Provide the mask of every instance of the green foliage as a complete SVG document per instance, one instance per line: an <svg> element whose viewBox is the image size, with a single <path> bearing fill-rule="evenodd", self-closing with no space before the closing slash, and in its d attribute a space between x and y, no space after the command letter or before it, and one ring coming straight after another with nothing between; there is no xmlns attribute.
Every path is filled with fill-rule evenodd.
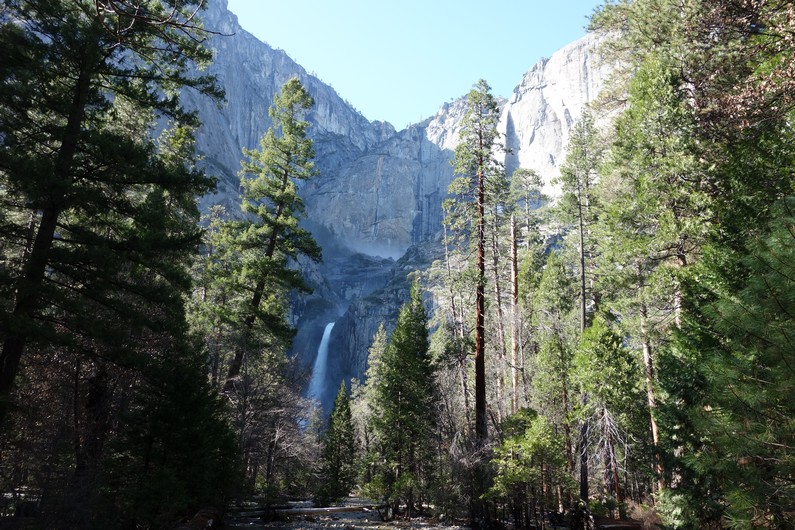
<svg viewBox="0 0 795 530"><path fill-rule="evenodd" d="M383 484L373 472L378 461L376 432L373 427L373 420L376 403L376 389L379 379L381 359L387 345L387 334L382 322L374 336L368 352L367 367L364 384L352 383L351 394L352 403L351 408L358 443L356 447L361 450L358 479L366 491L365 496L372 498L380 498L384 496ZM373 491L381 491L374 495Z"/></svg>
<svg viewBox="0 0 795 530"><path fill-rule="evenodd" d="M642 465L644 459L643 444L637 442L647 437L649 428L648 417L641 384L643 380L642 371L637 358L623 346L621 338L601 314L597 314L590 326L583 333L571 363L572 383L586 399L578 400L573 413L588 426L588 450L593 468L602 467L603 477L603 490L606 494L597 504L599 508L611 512L617 507L624 495L619 474L620 461L626 462L631 458ZM597 476L592 472L591 481Z"/></svg>
<svg viewBox="0 0 795 530"><path fill-rule="evenodd" d="M258 263L263 257L267 260L276 259L275 250L284 258L296 258L300 253L316 260L320 260L320 249L306 230L298 226L298 219L304 212L303 202L297 193L297 182L306 180L319 174L315 168L313 142L307 136L308 122L303 119L304 113L314 105L314 101L296 77L287 81L275 98L268 112L274 124L260 139L260 147L256 150L243 149L243 154L249 159L243 161L241 173L242 199L241 210L252 215L256 221L245 223L239 235L241 248L250 252L257 248L261 254L251 263L245 265L244 272L255 276L269 270L270 265ZM281 282L291 286L296 285L296 278L290 276Z"/></svg>
<svg viewBox="0 0 795 530"><path fill-rule="evenodd" d="M299 217L303 212L303 203L298 195L296 182L315 176L312 141L306 137L307 122L302 119L304 113L313 105L313 100L295 77L288 81L276 96L269 112L275 125L261 137L259 150L243 150L248 159L242 163L241 178L242 195L241 209L246 215L242 220L233 218L219 206L213 207L209 213L203 256L198 260L195 272L198 282L193 316L220 331L225 325L234 342L246 341L245 337L235 338L235 334L250 332L249 340L258 335L275 350L287 348L293 332L286 321L286 294L292 289L305 287L299 272L288 263L301 255L320 260L320 250L308 232L298 226ZM235 359L236 366L230 375L235 376L240 370L241 359ZM262 324L255 330L251 329L258 320Z"/></svg>
<svg viewBox="0 0 795 530"><path fill-rule="evenodd" d="M543 484L545 480L549 483L558 480L566 480L563 440L549 420L529 409L523 409L506 419L503 428L505 439L495 451L492 463L496 467L494 483L488 494L508 498L521 488L540 492L544 489ZM552 503L551 496L547 502Z"/></svg>
<svg viewBox="0 0 795 530"><path fill-rule="evenodd" d="M703 337L695 354L704 380L705 394L688 410L688 416L701 436L702 446L684 460L698 475L716 480L724 496L723 519L731 528L754 528L768 525L784 528L793 509L794 490L790 478L795 461L788 448L794 429L792 396L793 390L792 367L795 363L795 352L791 339L795 309L794 287L795 241L792 230L795 213L795 202L790 198L775 205L776 215L765 234L747 242L747 254L740 256L738 264L710 247L701 277L715 300L704 307L702 320L692 320L693 337Z"/></svg>
<svg viewBox="0 0 795 530"><path fill-rule="evenodd" d="M234 289L244 297L235 304L242 336L234 348L234 355L228 366L224 389L230 392L240 377L247 354L268 347L274 352L284 352L288 347L294 332L287 321L288 293L294 289L306 289L300 271L289 262L301 255L317 261L321 258L320 249L307 230L299 227L299 217L305 208L297 192L297 182L315 176L313 142L306 136L308 123L302 118L315 102L296 77L285 82L269 110L274 125L261 137L259 150L243 150L248 160L242 162L241 179L243 220L229 220L221 230L228 254L224 257L233 271Z"/></svg>
<svg viewBox="0 0 795 530"><path fill-rule="evenodd" d="M419 283L415 282L411 290L410 300L401 308L396 325L380 358L368 371L372 370L374 376L371 424L375 440L373 450L379 457L373 474L377 484L383 484L382 494L387 498L396 502L399 497L410 505L427 492L432 477L433 453L432 439L435 431L434 392L434 369L428 353L428 341L427 318L421 295Z"/></svg>
<svg viewBox="0 0 795 530"><path fill-rule="evenodd" d="M553 251L549 254L533 301L535 322L537 332L535 338L538 343L538 352L533 361L534 384L532 389L534 406L541 410L558 425L567 424L570 420L570 398L568 394L572 391L570 377L571 364L574 351L573 335L576 331L576 316L574 310L575 284L559 254Z"/></svg>
<svg viewBox="0 0 795 530"><path fill-rule="evenodd" d="M595 252L595 245L591 236L592 227L598 216L600 209L593 189L597 179L597 170L603 156L602 143L590 112L586 111L573 128L568 143L568 151L565 164L561 167L559 180L563 195L557 207L559 217L563 222L572 224L574 228L571 235L576 241L578 260L580 331L582 334L590 319L590 315L598 304L599 295L592 290Z"/></svg>
<svg viewBox="0 0 795 530"><path fill-rule="evenodd" d="M783 4L652 0L608 3L593 20L595 28L611 32L607 47L625 66L615 87L629 95L628 108L616 122L616 137L602 195L608 211L602 226L603 282L609 305L634 344L641 342L655 352L661 391L661 431L671 489L657 492L658 508L672 526L687 528L718 527L779 527L792 509L777 500L783 486L778 471L787 469L786 458L770 453L790 426L778 412L779 392L791 392L788 383L778 378L786 349L767 357L764 344L778 333L778 323L789 311L775 286L790 273L770 266L776 256L787 256L790 246L774 218L788 218L781 200L792 195L792 137L790 124L792 79L782 72L792 68L792 44L773 36L792 32L792 20Z"/></svg>
<svg viewBox="0 0 795 530"><path fill-rule="evenodd" d="M597 171L604 155L604 143L596 127L593 116L586 110L581 118L573 127L569 139L566 160L560 171L560 176L558 182L561 186L563 195L558 206L559 218L564 221L577 224L581 221L586 226L594 222L598 205L594 193L594 189L598 175Z"/></svg>
<svg viewBox="0 0 795 530"><path fill-rule="evenodd" d="M541 206L544 200L541 190L543 183L540 175L534 170L523 168L518 168L511 174L510 185L510 191L512 199L517 203L519 208L529 216L530 212Z"/></svg>
<svg viewBox="0 0 795 530"><path fill-rule="evenodd" d="M505 420L502 426L503 440L495 450L490 464L494 469L493 482L485 496L498 502L510 503L516 525L528 524L531 519L537 521L546 517L546 510L551 509L555 504L553 484L562 486L566 492L573 491L574 483L571 476L567 471L563 437L551 421L530 409L522 409ZM533 513L527 513L528 506L532 506Z"/></svg>
<svg viewBox="0 0 795 530"><path fill-rule="evenodd" d="M455 173L470 178L485 175L489 177L502 172L502 168L493 155L493 149L498 145L499 134L497 130L497 125L499 118L499 110L494 96L490 93L491 89L487 82L481 79L475 85L467 96L467 112L462 122L461 141L457 146L454 162ZM477 182L468 185L462 184L463 188L473 190L477 188ZM453 184L451 191L459 184Z"/></svg>
<svg viewBox="0 0 795 530"><path fill-rule="evenodd" d="M191 74L210 58L191 16L197 2L116 2L28 0L3 3L0 31L0 336L0 408L3 492L22 486L41 492L42 526L82 528L163 526L203 503L222 503L245 470L248 488L275 500L282 492L306 492L319 454L322 498L343 497L353 486L355 439L361 440L364 492L395 504L433 498L442 510L474 507L486 490L480 450L487 445L487 411L494 414L493 482L486 497L510 508L517 528L568 497L574 489L572 426L576 418L589 424L586 467L604 474L604 494L629 493L639 502L655 488L656 509L673 528L793 528L793 334L795 255L792 166L795 159L792 7L786 2L616 0L598 9L591 25L606 34L605 57L619 66L594 112L619 110L607 137L587 111L574 128L560 179L564 196L550 214L550 227L577 227L550 251L542 240L540 178L530 170L518 170L508 185L500 159L499 106L483 80L470 91L445 212L445 261L433 277L436 301L442 300L430 355L427 316L416 284L389 340L382 327L374 340L365 384L352 389L353 405L341 387L321 452L317 433L298 429L305 415L286 350L293 332L288 323L288 292L306 287L293 263L302 256L318 260L320 249L298 222L305 211L298 193L300 182L317 175L305 114L314 102L296 78L287 82L268 111L274 125L243 160L241 219L214 207L200 242L195 197L212 189L213 181L196 168L193 141L196 117L180 108L178 94L187 86L218 97L212 79ZM500 422L506 403L498 400L506 340L503 331L504 231L510 215L522 251L520 336L523 356L519 360L528 408ZM472 435L470 350L475 350L475 444ZM607 496L590 504L607 514L618 500ZM486 409L486 374L496 382ZM159 139L150 137L155 123L166 125ZM487 280L485 257L491 255L494 275ZM659 418L660 441L648 439ZM201 242L203 251L189 271L190 260Z"/></svg>
<svg viewBox="0 0 795 530"><path fill-rule="evenodd" d="M523 271L519 275L524 278L520 285L520 298L526 298L529 290L533 290L536 286L539 275L534 279L530 277L541 270L543 254L543 238L541 234L542 214L538 212L547 199L541 192L542 182L540 175L534 171L518 167L511 176L509 188L509 203L506 207L513 215L519 232L517 246L521 249L522 257L519 261Z"/></svg>
<svg viewBox="0 0 795 530"><path fill-rule="evenodd" d="M535 293L534 304L540 310L537 314L538 323L544 332L561 336L565 335L566 320L574 309L574 302L576 298L576 291L575 281L560 254L553 250L547 256L545 265Z"/></svg>
<svg viewBox="0 0 795 530"><path fill-rule="evenodd" d="M588 398L586 409L579 412L586 417L590 416L594 408L606 407L617 413L631 414L642 401L639 397L641 379L641 371L636 359L622 346L622 339L609 325L602 315L597 315L583 334L572 361L572 380Z"/></svg>
<svg viewBox="0 0 795 530"><path fill-rule="evenodd" d="M616 161L614 167L631 186L631 192L634 196L634 230L629 225L629 234L646 235L649 255L661 259L678 252L688 257L692 249L704 240L709 213L707 196L699 185L705 178L704 168L697 162L698 148L694 140L694 117L679 88L681 81L673 67L657 56L651 56L641 66L630 87L631 106L617 123L617 139L614 154ZM632 221L625 211L626 219Z"/></svg>
<svg viewBox="0 0 795 530"><path fill-rule="evenodd" d="M130 325L157 326L157 313L144 308L148 300L169 298L176 303L188 280L182 265L197 242L195 197L210 190L212 181L192 165L194 119L179 107L179 99L168 87L194 86L208 93L216 93L210 79L186 75L191 59L202 60L208 56L190 37L197 31L185 18L190 7L179 4L172 17L157 23L158 17L168 13L161 1L145 2L152 19L136 19L129 27L109 11L100 18L93 2L80 0L66 5L57 2L35 1L9 4L0 27L0 40L11 55L3 67L2 119L0 123L0 231L3 240L0 288L4 301L0 318L4 330L15 330L3 335L2 410L4 414L15 372L27 341L40 338L43 343L70 343L80 336L95 337L111 352L127 342L119 338ZM101 326L86 318L92 305L117 314ZM148 130L157 118L173 121L159 142L152 140ZM122 303L123 296L138 299L138 303Z"/></svg>
<svg viewBox="0 0 795 530"><path fill-rule="evenodd" d="M249 159L242 162L241 179L242 195L241 210L249 216L239 223L231 223L229 228L233 235L235 248L239 255L239 282L261 298L266 284L270 293L283 293L285 289L305 288L299 272L288 266L288 260L304 255L316 261L320 259L320 249L309 233L298 225L299 218L304 212L303 202L297 193L297 183L317 175L314 165L313 141L306 136L308 124L302 116L314 105L314 101L297 78L292 78L282 87L269 111L274 126L261 137L259 150L244 149L243 153ZM282 307L274 314L268 311L269 304L278 303L278 296L269 295L263 298L266 303L261 307L252 300L252 306L248 310L258 318L271 322L284 318L276 315L287 308Z"/></svg>
<svg viewBox="0 0 795 530"><path fill-rule="evenodd" d="M185 345L176 351L169 364L153 374L153 385L141 399L142 404L120 417L123 436L112 443L106 468L110 480L124 484L123 489L115 494L117 501L125 503L121 511L124 517L133 518L140 524L148 522L157 526L168 524L174 519L206 506L221 506L236 490L241 481L237 447L234 435L224 417L223 404L206 383L204 361L193 347ZM119 514L104 514L116 518Z"/></svg>
<svg viewBox="0 0 795 530"><path fill-rule="evenodd" d="M318 497L322 504L342 499L347 496L355 484L356 472L355 452L356 446L356 440L350 402L344 380L341 384L332 409L328 427L323 440L323 451L321 457L320 483Z"/></svg>
<svg viewBox="0 0 795 530"><path fill-rule="evenodd" d="M446 222L454 231L466 233L472 245L482 244L485 237L485 210L488 204L495 204L508 189L503 166L494 155L503 150L498 131L499 109L489 86L484 80L479 80L467 96L467 111L461 125L460 142L456 147L455 156L452 162L456 176L449 186L448 193L453 197L445 201Z"/></svg>
<svg viewBox="0 0 795 530"><path fill-rule="evenodd" d="M674 489L664 489L655 494L656 509L665 525L672 528L692 530L704 528L721 528L719 521L719 514L721 510L720 502L715 495L703 490L701 495L694 496L692 490L688 492Z"/></svg>
<svg viewBox="0 0 795 530"><path fill-rule="evenodd" d="M261 137L259 150L246 150L241 175L243 219L232 218L218 206L210 210L202 254L193 270L197 283L190 305L192 329L202 337L213 383L229 400L228 418L237 432L249 490L263 492L274 500L283 492L305 493L316 488L309 478L317 442L299 428L305 406L298 393L300 385L293 359L288 359L286 353L294 332L288 321L289 293L306 287L294 261L302 255L319 261L320 249L307 231L299 226L299 218L305 211L298 192L298 182L316 175L312 142L307 136L308 122L302 118L315 102L295 77L284 85L269 110L274 126ZM325 493L338 497L340 484L329 483L334 489Z"/></svg>
<svg viewBox="0 0 795 530"><path fill-rule="evenodd" d="M195 116L180 107L179 92L191 87L208 96L222 95L211 78L194 74L211 56L201 45L202 29L196 25L197 3L157 1L98 3L88 0L62 2L34 0L3 3L0 34L4 55L0 71L0 209L0 422L4 424L4 454L28 429L55 416L71 418L60 431L37 431L38 444L55 435L71 440L71 444L38 445L36 465L3 483L3 488L29 487L41 492L42 517L48 527L99 528L165 524L166 519L205 502L223 502L237 469L229 430L220 417L219 401L206 386L203 359L189 343L183 301L190 287L189 265L200 239L196 198L211 191L215 182L196 167L194 145ZM41 390L47 391L36 401L20 400ZM163 127L158 139L151 132ZM29 457L17 451L22 463Z"/></svg>

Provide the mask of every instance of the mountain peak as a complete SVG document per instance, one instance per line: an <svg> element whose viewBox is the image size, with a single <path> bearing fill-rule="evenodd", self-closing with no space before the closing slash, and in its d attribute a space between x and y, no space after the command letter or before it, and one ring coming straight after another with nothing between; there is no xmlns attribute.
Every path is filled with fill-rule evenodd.
<svg viewBox="0 0 795 530"><path fill-rule="evenodd" d="M220 32L207 40L216 57L208 72L216 75L226 92L227 104L220 108L189 93L185 95L198 111L203 124L196 139L208 170L219 177L218 193L203 199L202 208L219 202L236 212L239 202L239 171L242 148L256 148L260 137L271 125L267 112L275 94L290 77L298 77L316 102L308 114L319 176L302 184L300 192L306 207L305 225L309 227L329 260L319 266L305 265L316 293L293 315L299 328L294 350L304 357L314 354L322 327L348 310L353 311L332 335L331 342L344 340L341 367L333 377L357 375L377 322L390 308L372 312L356 305L396 275L396 259L419 246L434 245L442 226L442 204L453 176L452 162L466 108L465 95L441 104L437 114L397 132L389 122L369 121L331 88L291 59L284 51L272 48L241 28L222 0L211 7L204 21L208 30ZM569 132L587 102L596 97L606 74L597 64L594 37L585 37L538 62L522 78L509 100L501 99L500 131L511 153L504 158L509 175L518 166L537 170L545 181L547 194L556 192L550 184L564 158Z"/></svg>

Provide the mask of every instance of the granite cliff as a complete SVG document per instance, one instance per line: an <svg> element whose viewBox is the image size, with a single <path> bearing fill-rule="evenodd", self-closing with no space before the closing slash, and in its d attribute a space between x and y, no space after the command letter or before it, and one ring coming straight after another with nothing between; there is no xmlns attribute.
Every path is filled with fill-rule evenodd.
<svg viewBox="0 0 795 530"><path fill-rule="evenodd" d="M256 147L262 133L271 125L266 112L276 93L287 79L297 75L316 102L309 116L320 176L304 184L301 193L307 207L307 224L324 250L323 264L302 264L315 293L294 303L293 324L299 329L293 349L306 366L310 366L326 322L337 321L331 337L326 402L330 402L341 378L360 376L365 368L368 344L380 321L393 321L398 307L406 298L408 290L407 272L430 263L438 249L434 243L441 228L441 204L453 175L450 165L465 107L465 96L441 106L436 115L398 132L389 123L367 120L332 89L281 52L260 41L241 28L235 15L228 11L225 0L215 0L204 18L205 27L221 34L208 39L216 57L210 69L226 91L226 103L219 107L186 95L204 122L196 140L209 170L219 177L218 192L201 200L203 209L219 202L234 211L238 202L240 149ZM595 97L607 73L597 63L594 37L586 36L537 63L526 73L508 100L503 101L500 127L506 146L513 150L504 161L509 172L520 166L534 168L543 176L547 193L556 194L551 182L565 156L564 150L570 129L582 113L583 105Z"/></svg>

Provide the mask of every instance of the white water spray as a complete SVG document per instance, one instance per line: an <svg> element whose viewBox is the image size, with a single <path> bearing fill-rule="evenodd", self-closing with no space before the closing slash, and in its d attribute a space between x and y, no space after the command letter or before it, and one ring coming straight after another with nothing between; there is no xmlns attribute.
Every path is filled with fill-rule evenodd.
<svg viewBox="0 0 795 530"><path fill-rule="evenodd" d="M330 338L331 332L336 322L331 322L326 325L318 350L316 359L313 368L310 382L308 392L309 397L320 401L325 387L328 359L328 345Z"/></svg>

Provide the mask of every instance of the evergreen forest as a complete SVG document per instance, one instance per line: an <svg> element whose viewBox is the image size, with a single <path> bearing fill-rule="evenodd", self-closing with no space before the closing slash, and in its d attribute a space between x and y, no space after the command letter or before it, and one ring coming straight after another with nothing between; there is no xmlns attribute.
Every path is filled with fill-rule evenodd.
<svg viewBox="0 0 795 530"><path fill-rule="evenodd" d="M214 191L217 177L206 172L195 147L199 119L179 101L186 90L223 104L223 88L203 70L213 59L204 41L216 31L201 24L206 0L0 0L0 528L85 529L203 528L246 500L263 509L263 519L300 498L322 507L365 498L384 520L492 528L795 529L795 3L783 0L606 0L589 21L611 75L607 87L574 125L555 186L562 191L555 199L543 195L544 182L532 167L506 172L499 103L483 79L468 94L438 241L438 261L407 275L399 315L372 336L365 378L341 382L330 415L304 393L308 372L290 353L294 304L309 291L300 264L323 260L321 248L303 224L302 181L319 178L307 114L316 102L296 77L286 81L267 112L273 124L254 149L241 150L239 208L198 208L198 199Z"/></svg>

